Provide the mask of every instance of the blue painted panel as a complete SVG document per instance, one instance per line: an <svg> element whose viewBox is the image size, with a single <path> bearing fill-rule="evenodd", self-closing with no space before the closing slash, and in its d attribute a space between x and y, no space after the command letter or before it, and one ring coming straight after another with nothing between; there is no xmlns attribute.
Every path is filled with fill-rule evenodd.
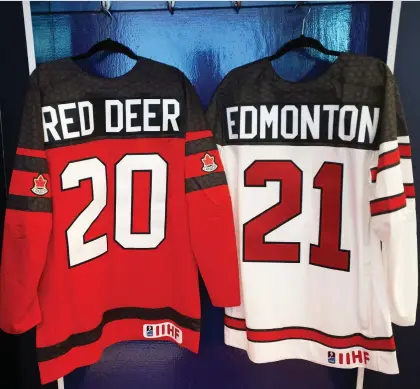
<svg viewBox="0 0 420 389"><path fill-rule="evenodd" d="M89 12L99 8L99 2L33 2L32 7L36 57L38 63L84 52L97 41L110 37L130 46L137 54L175 66L183 71L196 87L203 105L207 104L220 81L231 69L275 52L279 46L301 33L302 20L309 8L303 7L293 10L294 3L277 2L267 7L255 6L255 2L244 2L245 7L237 13L225 2L218 3L204 2L177 2L175 14L170 15L164 2L152 2L147 4L114 2L111 9L115 9L113 21L103 14ZM286 361L261 365L251 363L244 352L225 346L223 342L223 310L211 307L207 294L202 286L203 316L203 328L200 353L196 355L171 344L162 343L129 342L115 345L106 350L100 362L87 368L79 369L65 378L65 389L112 389L116 388L185 389L284 389L349 389L355 387L355 371L333 369L302 361ZM308 19L306 34L320 39L329 49L367 53L372 4L368 3L335 3L331 5L315 4ZM320 72L330 59L312 52L289 53L273 65L284 78L296 81L310 77ZM84 68L96 74L111 78L126 73L133 65L133 61L121 55L106 55L100 54L83 63ZM150 10L141 12L135 10L142 7ZM205 10L192 8L205 6Z"/></svg>
<svg viewBox="0 0 420 389"><path fill-rule="evenodd" d="M252 61L274 52L280 45L300 34L303 20L309 7L300 7L295 11L291 5L277 7L242 8L238 14L231 8L212 10L178 10L171 16L168 11L136 12L115 12L113 20L101 13L88 13L40 15L33 14L36 60L42 62L83 52L98 40L110 37L130 46L137 54L176 66L186 74L197 88L203 103L207 104L214 90L224 75L233 68ZM306 33L321 40L328 48L345 51L352 50L362 53L366 52L368 28L369 6L365 4L352 4L314 5L308 19ZM292 53L279 60L275 66L285 78L297 80L310 71L316 61L312 56ZM134 62L120 55L98 56L86 65L91 71L101 75L115 77L128 71ZM75 9L80 8L75 1ZM67 8L73 3L66 3ZM58 5L62 2L54 2Z"/></svg>

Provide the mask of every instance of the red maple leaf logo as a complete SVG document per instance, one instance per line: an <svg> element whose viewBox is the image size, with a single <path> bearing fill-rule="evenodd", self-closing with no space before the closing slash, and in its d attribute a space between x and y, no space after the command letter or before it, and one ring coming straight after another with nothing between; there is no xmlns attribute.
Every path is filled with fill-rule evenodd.
<svg viewBox="0 0 420 389"><path fill-rule="evenodd" d="M35 186L38 188L45 188L47 183L47 181L41 174L36 178L34 180Z"/></svg>
<svg viewBox="0 0 420 389"><path fill-rule="evenodd" d="M213 165L214 161L214 156L212 156L206 153L204 157L203 159L202 157L202 161L204 165Z"/></svg>
<svg viewBox="0 0 420 389"><path fill-rule="evenodd" d="M206 153L203 158L201 158L203 165L202 170L206 172L211 172L215 171L218 167L218 166L215 162L215 157L207 153Z"/></svg>

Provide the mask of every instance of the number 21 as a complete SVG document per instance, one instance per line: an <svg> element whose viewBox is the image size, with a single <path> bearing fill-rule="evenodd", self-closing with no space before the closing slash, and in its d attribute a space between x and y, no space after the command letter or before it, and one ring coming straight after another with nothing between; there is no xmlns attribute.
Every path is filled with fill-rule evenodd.
<svg viewBox="0 0 420 389"><path fill-rule="evenodd" d="M265 236L302 213L302 185L303 173L291 160L256 160L244 172L244 187L265 187L267 181L276 181L281 183L280 197L279 202L247 222L243 225L243 262L283 262L296 263L300 262L300 242L265 242ZM309 264L336 270L349 271L350 263L350 251L341 249L341 227L343 172L343 167L342 163L324 162L313 180L313 188L320 190L321 205L320 210L319 243L310 245Z"/></svg>

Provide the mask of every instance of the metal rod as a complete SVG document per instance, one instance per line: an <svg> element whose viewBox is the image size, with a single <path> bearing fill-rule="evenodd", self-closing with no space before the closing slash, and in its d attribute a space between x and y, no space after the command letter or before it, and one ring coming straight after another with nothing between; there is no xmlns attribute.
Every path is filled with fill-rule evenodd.
<svg viewBox="0 0 420 389"><path fill-rule="evenodd" d="M326 2L309 3L299 6L301 7L305 7L312 6L310 7L345 5L368 4L372 1L324 1ZM77 11L64 11L32 12L32 15L40 15L38 16L47 15L59 15L82 14L98 14L103 12L99 10L95 11L91 10L81 10ZM235 9L232 7L214 6L216 7L191 7L177 8L175 12L186 11L201 11L222 10ZM167 8L157 8L153 9L144 9L122 10L117 9L112 11L113 14L118 13L152 12L168 12ZM271 8L282 8L291 7L292 4L268 4L264 5L254 5L250 6L242 5L240 9L248 9Z"/></svg>

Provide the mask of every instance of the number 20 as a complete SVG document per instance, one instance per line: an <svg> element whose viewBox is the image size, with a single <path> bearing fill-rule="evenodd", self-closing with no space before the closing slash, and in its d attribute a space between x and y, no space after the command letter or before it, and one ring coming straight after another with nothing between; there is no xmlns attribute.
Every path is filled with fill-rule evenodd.
<svg viewBox="0 0 420 389"><path fill-rule="evenodd" d="M291 160L256 160L244 172L244 187L265 187L267 181L276 181L281 183L280 197L279 202L247 222L243 225L243 262L283 262L296 263L300 262L300 242L266 242L264 238L267 234L285 224L302 213L302 185L303 173ZM325 162L314 177L313 188L320 190L321 205L320 210L319 243L310 245L310 255L309 264L336 270L349 271L350 265L350 251L341 249L341 224L343 177L343 167L341 163Z"/></svg>
<svg viewBox="0 0 420 389"><path fill-rule="evenodd" d="M115 203L114 240L125 249L154 249L165 239L167 176L167 163L159 154L131 154L123 157L115 166ZM105 164L96 157L88 159L70 162L61 174L61 187L63 191L80 187L80 182L87 179L91 180L92 200L67 229L66 233L69 261L69 266L72 267L94 259L108 252L108 238L106 234L86 242L84 236L103 210L107 205L107 177ZM148 233L135 233L131 232L133 207L133 172L151 172L150 219L150 229Z"/></svg>

